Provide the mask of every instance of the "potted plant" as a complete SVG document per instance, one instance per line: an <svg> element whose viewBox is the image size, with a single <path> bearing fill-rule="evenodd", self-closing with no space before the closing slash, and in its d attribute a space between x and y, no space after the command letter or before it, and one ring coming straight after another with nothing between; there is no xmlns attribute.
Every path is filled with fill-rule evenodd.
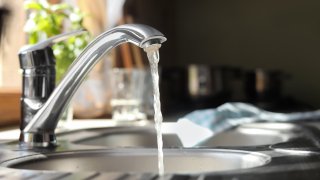
<svg viewBox="0 0 320 180"><path fill-rule="evenodd" d="M65 3L54 4L50 4L46 1L40 1L38 2L31 0L24 2L24 7L29 13L24 29L28 36L28 44L34 44L40 41L62 33L66 30L66 31L70 31L75 30L84 29L82 24L84 15L78 8ZM90 38L88 33L86 33L81 35L72 37L64 41L58 43L52 46L53 51L56 59L56 79L58 83L66 71L75 58L79 55L82 50L88 43Z"/></svg>

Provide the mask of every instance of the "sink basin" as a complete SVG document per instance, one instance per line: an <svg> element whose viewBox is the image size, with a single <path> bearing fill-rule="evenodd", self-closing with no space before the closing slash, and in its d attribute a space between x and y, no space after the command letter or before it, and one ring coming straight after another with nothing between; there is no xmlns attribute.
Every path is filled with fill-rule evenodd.
<svg viewBox="0 0 320 180"><path fill-rule="evenodd" d="M232 129L218 134L204 141L199 142L198 146L217 147L254 146L274 144L284 142L295 136L290 131L293 127L284 127L284 125L280 123L258 123L256 124L250 124ZM72 141L73 143L85 145L109 147L142 147L155 148L157 147L155 127L146 126L148 127L119 127L115 129L113 128L88 129L80 132L75 132L75 134L70 134L74 137L82 137ZM169 132L164 128L163 139L164 147L179 147L183 146L183 139L187 139L176 133L175 128L172 128ZM79 133L83 133L95 134L88 136L80 136ZM192 131L188 134L192 135Z"/></svg>
<svg viewBox="0 0 320 180"><path fill-rule="evenodd" d="M121 172L126 173L130 172L139 173L158 173L157 162L157 149L152 148L146 149L122 148L124 149L100 150L78 151L55 153L44 155L40 154L36 155L19 158L6 162L6 166L11 168L29 170L44 170L64 172ZM261 166L266 164L270 161L270 157L267 155L245 151L234 150L212 149L164 149L164 165L166 173L176 173L180 174L187 173L200 173L236 170Z"/></svg>
<svg viewBox="0 0 320 180"><path fill-rule="evenodd" d="M95 132L99 134L96 136L92 136L78 140L72 142L78 144L88 145L95 146L118 147L141 147L156 148L157 146L156 133L153 127L120 127L116 129L107 128L86 130L86 131L91 132ZM177 134L171 133L163 133L163 147L181 147L182 144Z"/></svg>
<svg viewBox="0 0 320 180"><path fill-rule="evenodd" d="M288 141L288 140L294 136L294 134L273 129L260 128L238 127L238 128L220 133L198 144L200 146L216 146L214 147L221 146L226 146L230 147L241 146L258 146L275 144Z"/></svg>

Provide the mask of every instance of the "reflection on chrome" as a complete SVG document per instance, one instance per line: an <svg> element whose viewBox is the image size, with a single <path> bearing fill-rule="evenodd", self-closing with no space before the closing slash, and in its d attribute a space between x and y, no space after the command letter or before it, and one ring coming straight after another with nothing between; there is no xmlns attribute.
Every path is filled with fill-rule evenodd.
<svg viewBox="0 0 320 180"><path fill-rule="evenodd" d="M24 122L25 127L21 127L22 131L20 135L20 143L25 144L39 146L47 146L56 144L56 140L54 132L58 122L59 118L76 91L87 75L98 61L102 58L101 57L115 47L123 43L129 42L142 48L148 47L153 44L162 44L166 39L162 33L151 27L145 25L129 24L116 27L102 34L96 38L85 48L72 65L62 80L45 103L41 107L30 121L31 122Z"/></svg>

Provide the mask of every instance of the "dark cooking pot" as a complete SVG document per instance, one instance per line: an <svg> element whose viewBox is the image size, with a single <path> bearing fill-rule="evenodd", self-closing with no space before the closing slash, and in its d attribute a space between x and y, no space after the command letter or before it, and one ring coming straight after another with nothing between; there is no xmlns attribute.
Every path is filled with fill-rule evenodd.
<svg viewBox="0 0 320 180"><path fill-rule="evenodd" d="M275 101L281 98L282 96L282 88L284 79L287 77L284 73L274 70L270 70L256 69L247 72L245 78L245 91L247 99L250 102L270 102Z"/></svg>
<svg viewBox="0 0 320 180"><path fill-rule="evenodd" d="M162 67L160 91L161 89L161 101L163 105L163 111L165 112L171 110L176 111L180 108L192 108L190 109L213 107L220 105L231 100L234 96L238 96L239 93L234 93L235 91L240 92L244 87L237 82L241 82L243 85L242 78L243 72L239 68L219 66L214 66L199 64L192 64L187 66L177 67Z"/></svg>
<svg viewBox="0 0 320 180"><path fill-rule="evenodd" d="M242 72L239 68L219 66L202 65L196 64L191 64L186 67L187 75L186 83L187 85L187 92L188 98L197 108L214 107L231 100L234 95L233 91L239 86L235 87L236 81L242 76Z"/></svg>
<svg viewBox="0 0 320 180"><path fill-rule="evenodd" d="M218 68L214 68L210 66L206 65L198 65L192 64L187 67L187 82L188 94L192 99L203 97L210 97L220 93L223 92L224 88L224 75L222 69Z"/></svg>

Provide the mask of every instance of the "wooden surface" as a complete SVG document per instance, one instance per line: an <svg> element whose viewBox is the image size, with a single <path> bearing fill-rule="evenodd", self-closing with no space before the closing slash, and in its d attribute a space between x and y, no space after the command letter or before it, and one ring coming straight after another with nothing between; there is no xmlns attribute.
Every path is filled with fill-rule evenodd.
<svg viewBox="0 0 320 180"><path fill-rule="evenodd" d="M0 127L9 125L18 124L20 120L20 99L21 93L20 89L4 88L0 88Z"/></svg>

